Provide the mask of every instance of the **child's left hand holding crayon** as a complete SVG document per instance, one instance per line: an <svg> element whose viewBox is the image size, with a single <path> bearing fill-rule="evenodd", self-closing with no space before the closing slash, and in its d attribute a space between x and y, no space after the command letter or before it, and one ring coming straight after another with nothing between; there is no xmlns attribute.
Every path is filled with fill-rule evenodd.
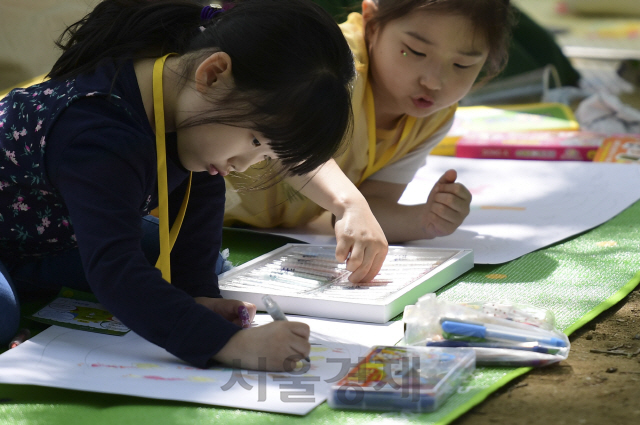
<svg viewBox="0 0 640 425"><path fill-rule="evenodd" d="M421 226L423 230L425 239L430 239L451 234L460 226L469 213L472 196L468 189L460 183L456 183L457 173L455 170L451 169L445 172L431 190L421 217Z"/></svg>
<svg viewBox="0 0 640 425"><path fill-rule="evenodd" d="M250 327L252 321L255 316L257 309L254 304L237 300L220 298L196 297L195 301L200 304L219 314L226 319L235 324L244 328Z"/></svg>

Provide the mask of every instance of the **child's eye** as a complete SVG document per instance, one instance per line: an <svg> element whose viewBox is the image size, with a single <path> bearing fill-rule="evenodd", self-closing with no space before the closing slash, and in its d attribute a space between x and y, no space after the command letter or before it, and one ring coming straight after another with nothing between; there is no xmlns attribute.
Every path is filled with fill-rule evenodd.
<svg viewBox="0 0 640 425"><path fill-rule="evenodd" d="M459 64L454 64L454 66L460 69L467 69L471 67L470 65L467 66Z"/></svg>
<svg viewBox="0 0 640 425"><path fill-rule="evenodd" d="M261 144L259 140L255 138L254 137L252 144L253 142L253 145L257 147L260 146L261 146Z"/></svg>
<svg viewBox="0 0 640 425"><path fill-rule="evenodd" d="M407 46L406 46L409 51L415 55L421 57L426 57L426 54L418 52L414 50Z"/></svg>

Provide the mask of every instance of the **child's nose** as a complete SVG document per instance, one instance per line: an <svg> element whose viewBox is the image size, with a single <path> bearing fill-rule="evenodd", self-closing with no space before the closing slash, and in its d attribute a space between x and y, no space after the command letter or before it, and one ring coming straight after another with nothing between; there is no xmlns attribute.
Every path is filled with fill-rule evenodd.
<svg viewBox="0 0 640 425"><path fill-rule="evenodd" d="M420 84L430 90L438 90L442 89L443 85L443 73L440 66L434 66L429 67L424 71L420 77Z"/></svg>
<svg viewBox="0 0 640 425"><path fill-rule="evenodd" d="M254 156L241 158L237 159L234 163L234 167L235 171L240 172L244 172L250 167L260 162L264 159L264 155L256 155Z"/></svg>

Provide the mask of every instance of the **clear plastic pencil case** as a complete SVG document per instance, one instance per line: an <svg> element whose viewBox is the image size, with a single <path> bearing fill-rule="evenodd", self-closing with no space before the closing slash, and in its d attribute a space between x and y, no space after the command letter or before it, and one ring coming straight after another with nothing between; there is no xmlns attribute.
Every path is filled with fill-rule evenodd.
<svg viewBox="0 0 640 425"><path fill-rule="evenodd" d="M475 352L471 349L462 349L396 346L376 346L353 368L339 381L333 385L328 400L329 407L337 409L376 410L386 411L390 410L420 412L431 412L437 410L446 400L475 370Z"/></svg>
<svg viewBox="0 0 640 425"><path fill-rule="evenodd" d="M503 301L499 302L452 303L439 299L433 294L427 294L419 299L415 305L406 306L404 311L405 333L404 343L412 346L453 347L473 348L476 353L477 365L512 366L543 366L561 361L567 358L570 347L568 337L556 328L553 314L545 309Z"/></svg>

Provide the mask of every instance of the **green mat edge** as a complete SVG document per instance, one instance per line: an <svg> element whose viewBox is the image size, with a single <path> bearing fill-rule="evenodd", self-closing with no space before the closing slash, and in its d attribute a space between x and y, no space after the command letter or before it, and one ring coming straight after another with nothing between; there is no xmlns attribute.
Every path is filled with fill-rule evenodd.
<svg viewBox="0 0 640 425"><path fill-rule="evenodd" d="M477 394L466 403L443 418L434 425L446 425L450 423L484 401L490 395L511 381L519 377L532 370L534 367L521 367L508 374L485 390ZM568 337L574 332L594 319L605 311L614 306L633 291L637 287L640 282L640 271L621 288L617 292L588 312L572 325L567 328L564 332Z"/></svg>
<svg viewBox="0 0 640 425"><path fill-rule="evenodd" d="M632 279L629 280L625 285L609 298L601 303L583 316L576 322L565 330L564 333L568 336L589 322L602 313L616 304L633 291L637 287L640 282L640 272L637 272Z"/></svg>

